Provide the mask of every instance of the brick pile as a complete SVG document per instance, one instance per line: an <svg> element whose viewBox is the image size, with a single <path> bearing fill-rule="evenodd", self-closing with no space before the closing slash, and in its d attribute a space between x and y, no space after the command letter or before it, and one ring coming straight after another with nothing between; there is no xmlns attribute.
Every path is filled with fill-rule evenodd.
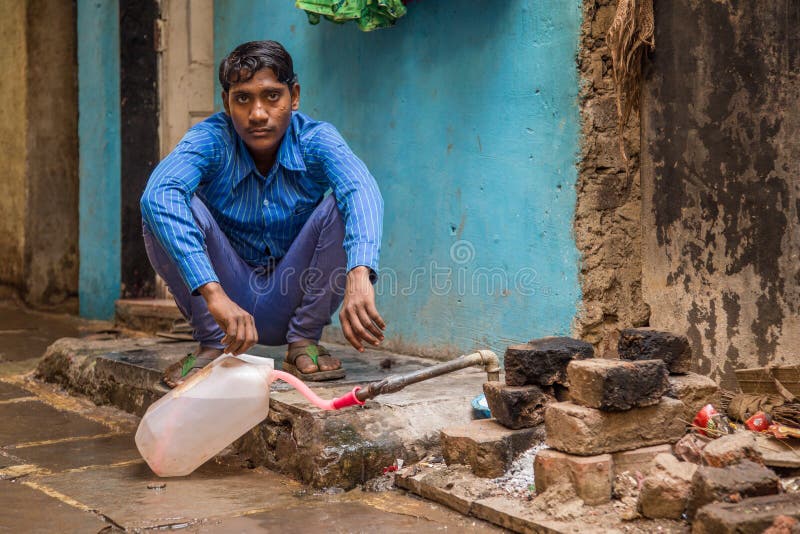
<svg viewBox="0 0 800 534"><path fill-rule="evenodd" d="M569 386L569 401L548 404L545 412L546 444L551 448L537 454L534 463L536 490L543 491L557 483L569 482L587 505L601 504L611 500L615 478L626 472L642 475L650 471L654 458L661 454L671 454L671 444L679 440L686 432L686 408L680 396L699 396L691 381L680 381L679 394L673 384L673 377L688 373L691 362L691 352L684 337L648 329L632 329L622 332L619 343L620 359L576 358L566 365L566 382Z"/></svg>

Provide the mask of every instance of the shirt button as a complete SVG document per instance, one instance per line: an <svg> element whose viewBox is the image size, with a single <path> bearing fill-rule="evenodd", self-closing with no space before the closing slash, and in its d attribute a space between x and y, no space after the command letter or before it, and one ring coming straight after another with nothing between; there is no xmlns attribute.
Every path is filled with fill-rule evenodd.
<svg viewBox="0 0 800 534"><path fill-rule="evenodd" d="M265 207L269 205L269 200L265 199L263 202L263 204Z"/></svg>

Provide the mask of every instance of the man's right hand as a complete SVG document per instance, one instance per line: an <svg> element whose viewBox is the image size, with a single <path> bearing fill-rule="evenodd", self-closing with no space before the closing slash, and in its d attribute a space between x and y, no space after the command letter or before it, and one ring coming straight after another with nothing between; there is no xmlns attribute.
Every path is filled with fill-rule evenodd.
<svg viewBox="0 0 800 534"><path fill-rule="evenodd" d="M198 291L204 298L210 313L226 335L221 341L225 348L225 352L235 355L242 354L258 342L258 335L253 316L249 314L228 297L218 282L211 282L200 287Z"/></svg>

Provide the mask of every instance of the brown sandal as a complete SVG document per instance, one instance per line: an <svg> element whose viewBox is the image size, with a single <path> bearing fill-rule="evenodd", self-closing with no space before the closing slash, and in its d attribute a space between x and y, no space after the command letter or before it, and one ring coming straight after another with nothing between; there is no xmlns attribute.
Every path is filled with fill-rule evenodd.
<svg viewBox="0 0 800 534"><path fill-rule="evenodd" d="M295 347L288 352L282 366L283 370L305 381L323 381L334 380L344 378L346 374L343 368L326 371L319 370L311 373L303 373L295 365L298 357L304 356L308 356L318 368L318 358L321 356L331 356L330 351L321 345L312 345L314 344L300 347Z"/></svg>

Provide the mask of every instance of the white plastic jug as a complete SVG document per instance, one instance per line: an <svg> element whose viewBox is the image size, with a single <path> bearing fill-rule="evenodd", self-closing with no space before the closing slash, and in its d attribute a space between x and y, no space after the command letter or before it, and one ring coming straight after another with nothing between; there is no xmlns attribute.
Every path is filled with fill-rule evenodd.
<svg viewBox="0 0 800 534"><path fill-rule="evenodd" d="M244 354L237 356L226 355L218 358L149 407L140 424L135 436L137 448L155 474L163 477L188 475L267 417L269 408L269 387L274 366L274 360Z"/></svg>
<svg viewBox="0 0 800 534"><path fill-rule="evenodd" d="M155 474L163 477L188 475L267 417L269 408L270 382L280 379L292 385L319 409L336 410L351 406L365 404L355 396L360 389L357 385L352 391L338 398L330 400L322 400L299 379L285 372L274 370L274 360L245 354L237 356L226 354L215 360L150 406L141 421L135 436L135 442L140 453Z"/></svg>

